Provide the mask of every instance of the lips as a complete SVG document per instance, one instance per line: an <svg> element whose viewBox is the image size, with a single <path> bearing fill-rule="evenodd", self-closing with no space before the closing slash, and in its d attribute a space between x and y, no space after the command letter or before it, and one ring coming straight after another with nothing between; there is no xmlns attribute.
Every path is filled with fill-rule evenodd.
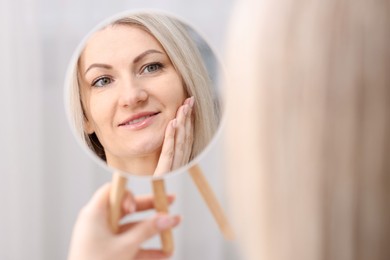
<svg viewBox="0 0 390 260"><path fill-rule="evenodd" d="M119 127L124 126L134 126L134 127L143 125L146 122L151 120L149 119L159 114L161 112L141 112L143 113L139 113L127 119L118 125Z"/></svg>

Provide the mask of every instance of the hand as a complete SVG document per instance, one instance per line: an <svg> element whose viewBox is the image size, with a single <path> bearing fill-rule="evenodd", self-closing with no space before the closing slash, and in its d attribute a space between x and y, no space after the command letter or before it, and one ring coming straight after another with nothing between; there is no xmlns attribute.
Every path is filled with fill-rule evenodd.
<svg viewBox="0 0 390 260"><path fill-rule="evenodd" d="M182 106L180 106L176 114L176 118L170 121L167 127L160 157L155 171L153 176L161 176L166 173L170 171L178 168L188 163L191 154L193 141L193 129L192 114L194 103L194 97L190 97L185 100Z"/></svg>
<svg viewBox="0 0 390 260"><path fill-rule="evenodd" d="M162 231L177 226L180 221L180 217L163 214L158 214L148 219L137 222L124 224L119 229L118 234L114 234L111 230L108 222L109 208L109 198L110 184L106 184L97 191L89 202L80 212L75 225L73 232L68 260L77 260L94 259L98 260L121 259L165 259L170 256L160 250L146 250L140 248L141 244L150 238ZM153 208L153 196L134 197L129 191L124 196L122 207L122 217L128 214ZM168 200L171 204L174 196L168 196Z"/></svg>

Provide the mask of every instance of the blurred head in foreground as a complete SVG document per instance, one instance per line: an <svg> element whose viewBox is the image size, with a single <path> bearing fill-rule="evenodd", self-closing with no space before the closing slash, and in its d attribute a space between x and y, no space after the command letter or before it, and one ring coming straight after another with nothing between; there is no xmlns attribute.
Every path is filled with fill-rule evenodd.
<svg viewBox="0 0 390 260"><path fill-rule="evenodd" d="M320 1L266 0L262 1L243 1L237 5L231 23L227 52L229 78L227 95L228 113L227 134L228 156L228 185L233 216L242 248L248 259L308 259L390 259L390 154L390 1L344 1L336 0Z"/></svg>

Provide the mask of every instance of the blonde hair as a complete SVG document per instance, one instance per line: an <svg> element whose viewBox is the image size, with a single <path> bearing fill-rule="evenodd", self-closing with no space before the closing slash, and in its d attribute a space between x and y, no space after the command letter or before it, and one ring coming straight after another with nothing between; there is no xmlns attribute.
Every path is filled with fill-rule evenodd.
<svg viewBox="0 0 390 260"><path fill-rule="evenodd" d="M228 52L229 89L227 95L228 186L232 211L243 250L248 259L297 259L301 260L328 259L390 259L390 167L389 163L390 139L390 3L386 1L343 1L337 0L313 1L271 0L257 2L245 1L237 5L231 25Z"/></svg>
<svg viewBox="0 0 390 260"><path fill-rule="evenodd" d="M218 100L215 93L207 70L197 47L189 35L188 29L185 24L175 18L163 14L146 12L140 13L130 14L114 21L105 26L125 25L136 26L144 30L154 37L163 47L175 68L181 77L187 95L195 97L194 116L194 138L190 160L198 156L211 140L219 123L220 112ZM78 65L76 60L74 65L73 76L70 89L70 117L78 135L81 139L96 155L105 160L104 149L95 135L88 135L84 130L84 124L85 118L78 78Z"/></svg>

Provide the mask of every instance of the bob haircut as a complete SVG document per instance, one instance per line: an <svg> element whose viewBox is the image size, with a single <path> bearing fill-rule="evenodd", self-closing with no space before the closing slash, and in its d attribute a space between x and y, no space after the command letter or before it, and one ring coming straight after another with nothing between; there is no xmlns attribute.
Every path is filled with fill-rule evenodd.
<svg viewBox="0 0 390 260"><path fill-rule="evenodd" d="M130 26L135 26L145 31L155 38L162 46L174 67L181 77L184 89L187 97L194 96L195 100L194 111L194 130L192 151L189 160L193 159L200 154L210 141L216 131L219 121L220 110L218 101L215 97L211 80L199 50L190 36L189 27L177 19L164 14L145 12L141 13L129 14L106 25L101 29L111 26L123 25ZM82 50L72 66L71 77L69 92L70 118L71 123L75 129L77 135L97 156L106 161L104 149L100 143L95 133L91 134L86 134L84 125L86 118L85 108L83 102L82 88L80 84L79 61L81 55L84 49Z"/></svg>

